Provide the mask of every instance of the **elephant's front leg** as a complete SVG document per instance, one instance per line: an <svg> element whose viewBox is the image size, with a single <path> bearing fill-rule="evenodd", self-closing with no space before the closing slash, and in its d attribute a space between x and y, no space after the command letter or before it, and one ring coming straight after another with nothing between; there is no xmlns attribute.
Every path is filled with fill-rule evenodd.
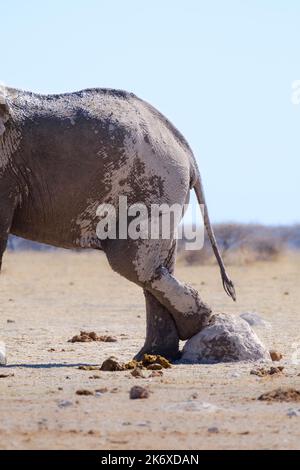
<svg viewBox="0 0 300 470"><path fill-rule="evenodd" d="M179 335L173 319L171 315L165 307L150 293L144 290L144 292L146 303L146 320L147 324L146 329L146 337L144 346L135 357L135 359L140 360L145 353L150 354L159 354L169 359L176 359L179 355Z"/></svg>
<svg viewBox="0 0 300 470"><path fill-rule="evenodd" d="M0 271L1 271L3 255L5 251L7 245L8 237L11 225L13 219L14 207L15 206L13 197L7 197L5 193L1 189L1 180L0 182ZM6 357L5 346L4 344L0 339L0 365L6 365Z"/></svg>
<svg viewBox="0 0 300 470"><path fill-rule="evenodd" d="M11 190L11 194L7 195L9 188L5 187L5 191L2 186L4 186L3 181L0 180L0 271L1 271L3 255L6 249L8 238L12 223L13 219L14 211L16 203L16 197Z"/></svg>

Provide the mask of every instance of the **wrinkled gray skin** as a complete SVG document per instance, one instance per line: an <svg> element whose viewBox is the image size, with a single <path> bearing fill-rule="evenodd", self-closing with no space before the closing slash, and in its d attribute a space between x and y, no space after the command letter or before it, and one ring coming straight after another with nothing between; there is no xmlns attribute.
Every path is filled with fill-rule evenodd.
<svg viewBox="0 0 300 470"><path fill-rule="evenodd" d="M145 344L137 357L145 353L158 353L174 358L178 352L179 339L189 339L206 325L211 315L211 309L203 303L198 294L193 288L178 281L173 274L175 259L176 243L173 237L168 240L99 240L96 235L96 227L99 220L95 212L100 203L111 203L117 207L119 195L128 196L128 204L144 202L149 208L152 203L184 204L188 201L190 189L195 188L199 203L205 204L200 177L193 153L185 140L169 121L154 108L131 93L107 89L93 89L67 94L45 96L3 87L0 90L0 264L5 250L9 233L39 242L66 248L92 248L104 251L113 270L143 288L146 300L147 328ZM226 274L205 209L203 214L206 228L220 266L224 287L228 294L235 298L233 285Z"/></svg>

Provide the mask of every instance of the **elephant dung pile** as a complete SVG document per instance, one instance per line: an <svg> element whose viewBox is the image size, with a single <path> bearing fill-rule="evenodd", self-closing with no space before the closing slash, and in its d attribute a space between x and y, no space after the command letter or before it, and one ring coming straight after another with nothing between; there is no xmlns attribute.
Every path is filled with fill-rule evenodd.
<svg viewBox="0 0 300 470"><path fill-rule="evenodd" d="M184 347L182 357L183 362L202 363L232 362L235 361L257 361L270 360L270 355L256 334L245 320L236 316L224 313L213 316L208 326L187 341Z"/></svg>

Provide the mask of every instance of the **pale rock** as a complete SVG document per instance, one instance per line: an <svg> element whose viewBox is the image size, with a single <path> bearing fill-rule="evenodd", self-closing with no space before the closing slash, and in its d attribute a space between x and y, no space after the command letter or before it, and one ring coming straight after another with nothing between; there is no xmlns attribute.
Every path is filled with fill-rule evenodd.
<svg viewBox="0 0 300 470"><path fill-rule="evenodd" d="M184 347L181 360L184 362L195 363L212 363L242 361L270 361L270 355L265 347L256 334L245 320L231 314L225 314L221 313L213 316L209 324L200 332L187 341Z"/></svg>

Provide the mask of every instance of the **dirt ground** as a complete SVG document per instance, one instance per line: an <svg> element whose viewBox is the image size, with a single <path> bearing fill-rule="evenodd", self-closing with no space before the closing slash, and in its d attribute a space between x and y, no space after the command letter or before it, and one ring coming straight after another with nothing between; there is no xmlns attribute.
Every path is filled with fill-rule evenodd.
<svg viewBox="0 0 300 470"><path fill-rule="evenodd" d="M270 324L255 329L267 346L283 353L282 361L270 365L284 365L283 373L267 378L249 374L254 364L176 365L164 372L162 377L146 378L133 378L129 372L111 372L78 370L81 364L98 365L112 354L122 361L130 360L143 344L145 325L144 300L141 290L112 272L102 254L61 252L47 253L30 252L9 253L5 256L3 272L0 279L0 337L7 345L8 367L0 369L0 375L14 374L0 379L0 449L300 449L300 402L269 402L256 400L259 396L280 386L300 389L300 317L300 258L296 256L285 257L279 262L230 267L229 271L236 284L238 301L235 305L223 292L217 266L177 266L177 276L193 285L216 312L256 312ZM68 338L84 330L116 336L117 342L68 343ZM150 398L142 400L129 400L129 390L134 385L148 386L151 392ZM107 388L107 392L89 396L76 396L77 389L95 390Z"/></svg>

